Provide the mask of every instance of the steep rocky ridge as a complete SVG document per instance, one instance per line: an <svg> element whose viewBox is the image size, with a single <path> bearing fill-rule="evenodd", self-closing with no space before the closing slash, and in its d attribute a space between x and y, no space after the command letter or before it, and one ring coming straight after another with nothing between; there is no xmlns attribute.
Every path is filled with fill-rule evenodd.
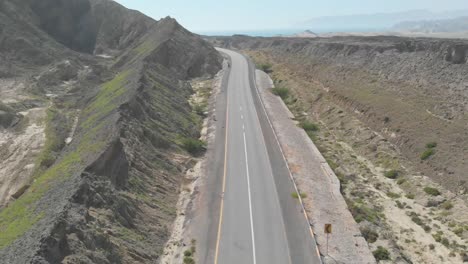
<svg viewBox="0 0 468 264"><path fill-rule="evenodd" d="M112 1L102 0L67 0L26 1L2 1L0 12L0 55L4 61L12 62L12 67L0 69L5 82L12 83L2 93L2 133L25 133L20 112L37 107L47 111L47 118L41 121L45 124L45 143L40 152L35 152L36 161L29 165L34 168L25 184L11 187L22 191L17 196L9 198L7 205L0 209L0 258L7 263L153 263L157 261L170 232L180 185L185 171L191 164L191 156L180 147L183 138L198 138L199 119L188 103L192 90L187 80L192 77L213 76L221 67L221 58L211 46L186 30L171 18L155 21L135 11L128 10ZM24 48L15 45L18 41L29 44ZM115 57L94 56L103 54Z"/></svg>

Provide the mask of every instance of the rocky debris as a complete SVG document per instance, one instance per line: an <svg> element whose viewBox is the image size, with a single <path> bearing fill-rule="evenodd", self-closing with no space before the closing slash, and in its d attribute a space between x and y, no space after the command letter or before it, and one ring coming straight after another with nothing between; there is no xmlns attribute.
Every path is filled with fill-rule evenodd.
<svg viewBox="0 0 468 264"><path fill-rule="evenodd" d="M28 107L40 102L44 116L37 136L43 138L38 149L24 143L19 153L33 153L27 161L29 172L21 174L25 184L20 184L14 176L26 159L19 157L13 173L0 170L0 189L6 188L9 197L15 198L0 210L0 258L7 263L153 263L158 260L170 233L170 227L175 218L177 199L185 172L192 164L188 154L180 145L180 138L199 138L199 125L188 102L193 91L188 80L195 77L210 77L219 71L222 59L213 47L184 28L171 18L155 21L135 11L128 10L111 0L79 0L13 1L0 1L0 58L10 63L0 64L0 75L22 80L22 85L0 86L3 100L18 111L27 111ZM4 144L21 143L16 131L28 131L30 126L11 125L11 111L6 112L3 123L9 125L8 133L0 132L0 145L5 135L12 137ZM114 60L92 54L109 54ZM9 181L18 182L13 189ZM7 81L0 78L0 84Z"/></svg>
<svg viewBox="0 0 468 264"><path fill-rule="evenodd" d="M43 148L45 140L44 132L45 128L45 124L41 122L45 117L45 108L34 108L21 113L22 122L14 125L10 121L3 129L0 123L0 210L9 202L19 198L27 189L30 184L30 178L35 168L35 160L39 151ZM1 110L0 112L0 120L1 118Z"/></svg>

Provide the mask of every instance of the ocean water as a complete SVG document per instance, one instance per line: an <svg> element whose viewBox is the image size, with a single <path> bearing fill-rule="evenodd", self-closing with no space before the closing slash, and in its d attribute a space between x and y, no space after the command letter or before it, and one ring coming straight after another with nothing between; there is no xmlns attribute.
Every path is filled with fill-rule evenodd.
<svg viewBox="0 0 468 264"><path fill-rule="evenodd" d="M222 36L243 35L253 36L266 37L271 37L281 35L290 35L298 33L305 31L305 29L273 29L271 30L243 30L221 31L213 31L195 32L198 34L210 36Z"/></svg>
<svg viewBox="0 0 468 264"><path fill-rule="evenodd" d="M243 35L263 37L270 37L282 35L291 35L303 32L309 30L315 33L330 33L335 32L333 33L340 32L375 32L380 31L383 29L368 28L362 29L364 28L358 28L354 29L348 28L338 28L316 29L296 28L294 29L280 29L258 30L239 30L217 31L200 31L195 33L208 36L230 36L238 34Z"/></svg>

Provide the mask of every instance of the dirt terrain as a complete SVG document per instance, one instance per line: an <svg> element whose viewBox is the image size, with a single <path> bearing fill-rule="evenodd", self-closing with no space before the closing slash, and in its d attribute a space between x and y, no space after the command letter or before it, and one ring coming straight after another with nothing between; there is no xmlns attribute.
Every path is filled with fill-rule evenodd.
<svg viewBox="0 0 468 264"><path fill-rule="evenodd" d="M212 42L219 46L239 49L250 55L260 67L270 73L279 94L293 113L300 126L304 127L341 181L341 190L347 200L348 207L378 260L389 263L460 263L466 260L468 231L467 162L468 86L467 43L461 40L400 38L396 37L345 37L304 39L270 38L252 38L241 36L229 38L211 38Z"/></svg>
<svg viewBox="0 0 468 264"><path fill-rule="evenodd" d="M4 263L155 263L159 260L176 216L177 202L186 171L194 165L194 156L201 152L199 139L202 122L202 113L189 103L193 91L190 80L198 77L210 80L221 68L222 59L213 47L185 29L170 17L155 21L138 12L129 10L112 1L102 0L78 0L14 1L0 1L0 102L0 257Z"/></svg>

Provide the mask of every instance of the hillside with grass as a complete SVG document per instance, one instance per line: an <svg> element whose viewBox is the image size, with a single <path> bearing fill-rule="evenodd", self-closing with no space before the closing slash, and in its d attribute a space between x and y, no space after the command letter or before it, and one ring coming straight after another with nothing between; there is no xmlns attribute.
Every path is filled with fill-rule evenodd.
<svg viewBox="0 0 468 264"><path fill-rule="evenodd" d="M157 21L107 0L82 0L10 1L0 2L0 58L7 63L0 65L0 157L6 159L0 170L0 258L7 263L152 263L159 258L170 232L181 182L191 163L193 150L185 142L198 140L202 120L188 102L193 92L189 82L191 78L200 77L210 78L220 70L222 60L214 49L202 39L186 30L170 17Z"/></svg>

